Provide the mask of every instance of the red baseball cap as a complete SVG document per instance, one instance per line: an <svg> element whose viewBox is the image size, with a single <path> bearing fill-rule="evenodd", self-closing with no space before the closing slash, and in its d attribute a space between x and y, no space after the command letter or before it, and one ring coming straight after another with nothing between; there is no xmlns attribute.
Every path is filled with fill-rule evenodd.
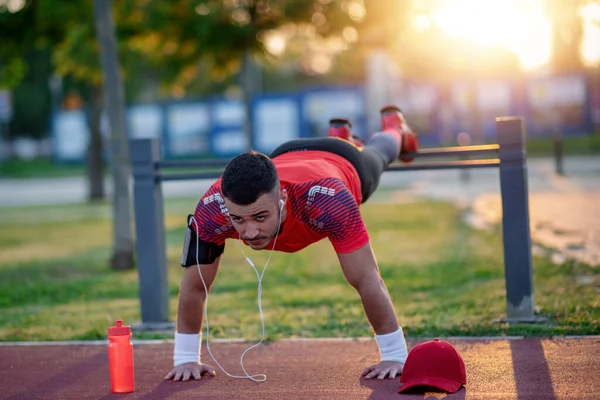
<svg viewBox="0 0 600 400"><path fill-rule="evenodd" d="M441 390L448 393L454 393L458 391L462 385L466 384L466 370L463 358L459 353L450 343L437 339L416 345L409 353L400 378L400 382L403 383L398 392L401 393L413 388L421 387L434 388Z"/></svg>

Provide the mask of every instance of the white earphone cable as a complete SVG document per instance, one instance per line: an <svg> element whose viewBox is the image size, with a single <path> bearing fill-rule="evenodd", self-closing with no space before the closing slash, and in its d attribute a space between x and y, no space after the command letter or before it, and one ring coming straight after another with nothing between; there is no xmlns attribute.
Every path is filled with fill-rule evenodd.
<svg viewBox="0 0 600 400"><path fill-rule="evenodd" d="M233 375L226 371L216 359L212 353L209 343L209 333L210 329L208 315L208 302L209 292L201 271L199 260L199 239L196 234L196 263L199 275L205 290L206 295L204 305L204 315L206 323L206 342L207 350L213 360L222 371L230 377L238 379L250 379L256 382L264 382L268 377L264 374L259 374L249 375L243 364L243 359L248 352L262 343L265 337L265 328L264 317L262 309L262 288L263 290L262 280L267 267L269 263L275 247L281 224L282 214L283 207L285 203L281 200L280 206L277 232L275 233L274 241L267 260L260 274L251 259L245 253L241 244L241 238L239 239L238 244L249 265L252 267L256 274L258 282L257 297L257 304L260 316L262 332L260 341L246 349L242 354L240 358L240 365L246 376ZM194 217L191 217L191 221L195 224L197 233L198 225Z"/></svg>

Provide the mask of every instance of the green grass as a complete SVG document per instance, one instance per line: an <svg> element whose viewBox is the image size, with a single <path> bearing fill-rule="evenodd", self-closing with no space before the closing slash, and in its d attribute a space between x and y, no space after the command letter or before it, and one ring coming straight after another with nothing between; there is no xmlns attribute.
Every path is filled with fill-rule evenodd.
<svg viewBox="0 0 600 400"><path fill-rule="evenodd" d="M595 134L588 134L577 136L571 136L563 138L562 143L563 149L563 153L565 156L574 155L595 155L600 154L600 132L596 132ZM551 138L536 138L534 139L529 139L527 143L527 155L532 157L547 156L554 156L554 140Z"/></svg>
<svg viewBox="0 0 600 400"><path fill-rule="evenodd" d="M15 158L4 160L0 160L0 178L22 179L35 178L49 178L64 177L85 176L87 172L84 164L76 163L55 163L51 158L43 157L30 160L20 160ZM222 167L200 167L184 168L170 168L163 173L177 173L222 171ZM103 170L105 175L110 175L110 167L105 164Z"/></svg>
<svg viewBox="0 0 600 400"><path fill-rule="evenodd" d="M0 160L0 178L45 178L54 177L77 176L83 176L85 172L84 166L76 164L55 164L51 158L41 157L29 161L16 159Z"/></svg>
<svg viewBox="0 0 600 400"><path fill-rule="evenodd" d="M498 229L484 232L472 230L462 223L459 212L452 204L437 202L419 202L406 204L373 203L362 208L382 273L395 304L399 319L409 337L461 335L529 335L600 334L600 297L594 285L581 285L577 279L581 272L599 274L600 266L581 266L569 262L555 266L547 258L535 257L535 299L542 315L549 319L545 324L512 326L492 321L506 314L501 237ZM117 318L132 323L140 320L137 271L112 271L107 265L111 242L110 207L106 204L15 208L0 211L0 340L39 340L104 339L108 328ZM264 277L263 305L268 339L303 337L324 337L371 336L357 293L345 281L329 242L323 241L295 254L274 253ZM243 338L254 340L260 336L260 321L256 306L256 275L244 261L236 243L229 242L223 258L221 269L209 300L209 314L212 338ZM195 199L167 200L166 218L169 265L168 269L171 317L175 318L178 286L183 270L178 265L185 214L195 206ZM263 266L269 253L248 251L257 266ZM137 337L157 337L161 335L136 334Z"/></svg>

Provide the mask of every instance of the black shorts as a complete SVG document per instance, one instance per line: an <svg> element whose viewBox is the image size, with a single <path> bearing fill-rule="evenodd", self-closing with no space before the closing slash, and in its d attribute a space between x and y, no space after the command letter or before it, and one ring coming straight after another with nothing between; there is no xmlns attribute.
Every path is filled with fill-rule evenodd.
<svg viewBox="0 0 600 400"><path fill-rule="evenodd" d="M318 138L308 138L296 139L282 144L269 154L269 158L274 158L285 153L310 150L319 151L326 151L343 157L351 163L357 172L361 185L362 202L364 203L370 197L377 187L381 174L385 168L386 164L382 157L376 152L367 147L360 150L350 143L342 139L330 137L322 137Z"/></svg>

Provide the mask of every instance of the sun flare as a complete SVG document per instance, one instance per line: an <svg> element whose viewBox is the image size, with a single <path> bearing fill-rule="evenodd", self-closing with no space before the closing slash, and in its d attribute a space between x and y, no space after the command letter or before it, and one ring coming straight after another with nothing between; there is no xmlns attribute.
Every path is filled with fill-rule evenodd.
<svg viewBox="0 0 600 400"><path fill-rule="evenodd" d="M583 40L580 46L580 50L582 55L582 59L585 65L591 67L600 65L600 2L588 2L580 11L580 16L583 21Z"/></svg>
<svg viewBox="0 0 600 400"><path fill-rule="evenodd" d="M455 37L464 39L474 44L481 46L504 45L517 55L524 69L529 70L538 68L547 63L551 55L551 43L552 35L551 24L541 5L539 0L441 0L438 7L431 13L431 23L440 28L445 34ZM424 21L420 21L420 25L427 25Z"/></svg>

